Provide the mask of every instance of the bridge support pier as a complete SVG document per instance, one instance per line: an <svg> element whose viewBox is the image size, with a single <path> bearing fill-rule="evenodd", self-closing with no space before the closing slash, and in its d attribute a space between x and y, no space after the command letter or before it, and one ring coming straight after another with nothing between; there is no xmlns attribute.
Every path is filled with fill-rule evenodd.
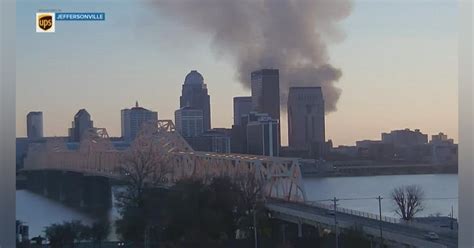
<svg viewBox="0 0 474 248"><path fill-rule="evenodd" d="M91 212L102 213L108 211L112 205L112 196L111 187L108 179L104 177L92 176L84 175L80 173L49 170L43 171L31 171L26 173L26 188L31 191L49 198L56 200L69 206Z"/></svg>
<svg viewBox="0 0 474 248"><path fill-rule="evenodd" d="M79 207L82 208L82 209L86 207L85 201L85 197L84 190L82 190L80 191L79 200Z"/></svg>
<svg viewBox="0 0 474 248"><path fill-rule="evenodd" d="M297 224L298 230L298 238L302 238L303 237L302 226L302 221L300 220L299 219Z"/></svg>
<svg viewBox="0 0 474 248"><path fill-rule="evenodd" d="M66 199L64 191L63 186L61 183L59 186L59 201L61 202L65 202Z"/></svg>
<svg viewBox="0 0 474 248"><path fill-rule="evenodd" d="M49 197L49 193L47 188L45 185L43 188L43 196L48 197Z"/></svg>
<svg viewBox="0 0 474 248"><path fill-rule="evenodd" d="M47 176L45 172L41 173L41 179L42 179L40 183L41 183L42 187L43 194L45 197L49 197L49 194L47 182Z"/></svg>

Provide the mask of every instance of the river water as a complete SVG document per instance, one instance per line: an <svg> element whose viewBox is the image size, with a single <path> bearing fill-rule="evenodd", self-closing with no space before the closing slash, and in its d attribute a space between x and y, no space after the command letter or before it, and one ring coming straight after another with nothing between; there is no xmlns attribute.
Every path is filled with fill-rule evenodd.
<svg viewBox="0 0 474 248"><path fill-rule="evenodd" d="M391 190L395 187L414 184L419 185L423 188L425 195L424 209L419 216L427 216L433 214L449 215L453 207L455 217L457 216L458 176L454 174L438 174L436 175L398 175L386 176L352 177L310 178L305 178L304 183L307 200L331 204L327 199L338 198L338 206L371 213L378 214L378 202L375 198L379 196L383 196L382 207L383 215L395 217L394 206L389 198ZM64 221L79 220L86 224L92 223L93 219L88 215L67 207L57 202L24 190L16 190L16 213L17 219L26 222L30 229L30 238L39 235L44 236L44 227L54 223L60 223ZM109 219L114 220L118 218L117 210L112 208ZM116 235L112 232L110 239L116 241Z"/></svg>

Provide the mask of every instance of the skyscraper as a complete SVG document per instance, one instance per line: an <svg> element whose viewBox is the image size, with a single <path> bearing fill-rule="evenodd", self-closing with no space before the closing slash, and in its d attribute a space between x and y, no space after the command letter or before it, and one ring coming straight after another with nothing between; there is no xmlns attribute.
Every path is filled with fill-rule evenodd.
<svg viewBox="0 0 474 248"><path fill-rule="evenodd" d="M134 140L137 135L142 127L143 123L150 121L158 121L158 113L144 108L139 106L137 101L135 107L129 109L125 109L121 110L121 133L124 140L129 142Z"/></svg>
<svg viewBox="0 0 474 248"><path fill-rule="evenodd" d="M30 139L35 139L42 138L43 136L43 116L42 112L29 112L27 115L27 137Z"/></svg>
<svg viewBox="0 0 474 248"><path fill-rule="evenodd" d="M203 76L198 72L196 70L192 70L186 77L184 83L182 87L182 94L180 98L180 108L189 107L202 110L203 114L203 130L206 131L211 129L211 124L210 101L210 97L208 93L207 86L204 82Z"/></svg>
<svg viewBox="0 0 474 248"><path fill-rule="evenodd" d="M263 113L267 113L274 119L280 120L280 100L279 77L279 69L262 69L251 73L251 83L252 105L252 110L258 112Z"/></svg>
<svg viewBox="0 0 474 248"><path fill-rule="evenodd" d="M289 147L298 150L307 150L317 157L321 157L324 151L325 137L325 112L323 95L320 87L290 87L287 105L288 113L288 129Z"/></svg>
<svg viewBox="0 0 474 248"><path fill-rule="evenodd" d="M93 122L90 115L85 109L82 109L78 111L74 117L74 121L72 123L72 128L69 129L69 140L72 142L80 142L81 139L84 132L89 129L94 127L93 126Z"/></svg>
<svg viewBox="0 0 474 248"><path fill-rule="evenodd" d="M240 125L242 116L247 115L252 109L252 98L251 96L247 96L245 97L234 97L233 99L234 121L234 125Z"/></svg>
<svg viewBox="0 0 474 248"><path fill-rule="evenodd" d="M184 107L175 111L175 122L176 130L186 139L197 136L203 133L203 110L189 107Z"/></svg>

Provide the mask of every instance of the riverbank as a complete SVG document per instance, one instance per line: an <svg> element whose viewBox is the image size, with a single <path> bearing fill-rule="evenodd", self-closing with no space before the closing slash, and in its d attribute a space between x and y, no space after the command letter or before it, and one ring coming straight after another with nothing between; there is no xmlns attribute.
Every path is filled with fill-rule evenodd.
<svg viewBox="0 0 474 248"><path fill-rule="evenodd" d="M302 175L304 178L321 177L353 177L370 176L393 175L411 175L434 174L458 174L458 167L455 165L441 165L419 164L405 164L403 165L381 165L359 166L340 166L329 169L322 170L315 167L303 166L302 169Z"/></svg>

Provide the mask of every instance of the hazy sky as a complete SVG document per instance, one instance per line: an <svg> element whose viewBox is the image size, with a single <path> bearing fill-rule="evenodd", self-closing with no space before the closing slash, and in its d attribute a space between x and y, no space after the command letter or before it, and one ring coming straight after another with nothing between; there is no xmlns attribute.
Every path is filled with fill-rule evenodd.
<svg viewBox="0 0 474 248"><path fill-rule="evenodd" d="M178 108L181 86L187 73L195 68L203 75L211 96L212 127L230 127L232 122L232 97L251 94L237 81L235 66L229 58L215 52L211 38L161 16L154 6L144 1L111 1L65 2L57 1L42 2L19 0L17 4L17 136L26 136L26 114L30 111L44 111L44 134L48 136L66 135L74 115L80 108L86 108L92 116L95 126L107 128L110 136L120 136L120 109L133 106L137 99L141 106L157 111L160 119L174 119L174 111ZM352 144L359 139L380 139L380 133L403 128L419 129L428 135L444 132L457 140L458 136L457 30L458 12L457 1L401 1L355 1L351 15L341 23L347 39L328 47L331 64L342 70L343 75L337 84L343 91L337 106L338 110L326 116L326 137L333 140L334 144ZM106 12L106 22L56 22L56 33L35 33L35 13L40 9L60 9L66 12ZM282 143L287 144L286 113L282 113Z"/></svg>

